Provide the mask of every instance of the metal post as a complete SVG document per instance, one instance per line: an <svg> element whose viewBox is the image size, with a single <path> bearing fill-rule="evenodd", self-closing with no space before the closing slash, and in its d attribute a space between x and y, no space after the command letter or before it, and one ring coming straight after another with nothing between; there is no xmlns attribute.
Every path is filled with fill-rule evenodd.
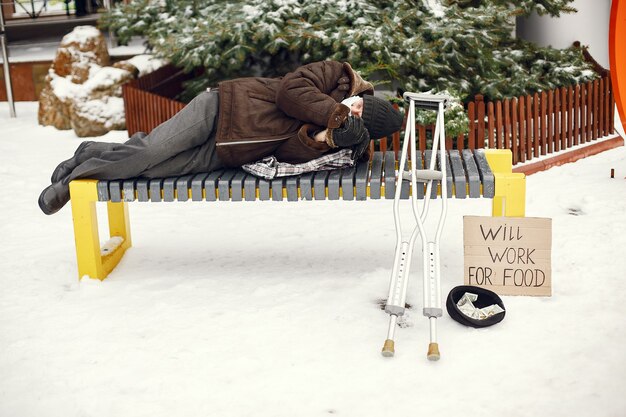
<svg viewBox="0 0 626 417"><path fill-rule="evenodd" d="M110 48L114 48L119 45L117 45L117 40L115 34L111 31L109 31L108 36L109 34L108 41L108 47ZM112 0L104 0L103 3L106 12L111 12L113 5L111 1Z"/></svg>
<svg viewBox="0 0 626 417"><path fill-rule="evenodd" d="M10 70L8 58L8 53L6 45L4 18L2 10L0 6L0 48L2 51L3 64L5 80L5 84L7 95L7 100L9 104L10 114L12 118L16 117L15 107L13 98L11 81L10 74Z"/></svg>

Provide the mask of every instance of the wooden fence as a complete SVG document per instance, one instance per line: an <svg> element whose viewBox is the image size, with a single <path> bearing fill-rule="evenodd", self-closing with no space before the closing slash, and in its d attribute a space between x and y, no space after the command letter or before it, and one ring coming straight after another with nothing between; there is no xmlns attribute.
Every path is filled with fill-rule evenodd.
<svg viewBox="0 0 626 417"><path fill-rule="evenodd" d="M466 146L470 148L480 148L511 149L513 156L513 163L524 162L540 156L559 151L609 135L614 132L613 123L614 100L609 74L600 79L576 86L564 87L520 97L485 103L479 94L467 107L470 128L466 143L457 142L457 146Z"/></svg>
<svg viewBox="0 0 626 417"><path fill-rule="evenodd" d="M447 138L447 149L481 148L512 149L513 163L524 162L546 154L560 151L614 133L613 120L614 99L609 75L606 71L601 79L571 87L564 87L520 97L490 102L485 102L479 94L467 107L469 122L469 133ZM188 76L170 65L124 85L123 91L127 128L130 136L138 131L150 132L156 126L174 115L186 105L174 99L175 95L182 90L181 85ZM400 150L400 132L389 137L374 141L370 145L372 150L394 150L398 154ZM420 150L426 149L428 137L432 137L433 126L417 125L417 131Z"/></svg>
<svg viewBox="0 0 626 417"><path fill-rule="evenodd" d="M131 81L123 85L123 96L127 129L130 136L139 131L149 132L161 123L169 119L184 107L185 103L173 99L182 89L181 83L190 77L173 66L165 66L151 73Z"/></svg>

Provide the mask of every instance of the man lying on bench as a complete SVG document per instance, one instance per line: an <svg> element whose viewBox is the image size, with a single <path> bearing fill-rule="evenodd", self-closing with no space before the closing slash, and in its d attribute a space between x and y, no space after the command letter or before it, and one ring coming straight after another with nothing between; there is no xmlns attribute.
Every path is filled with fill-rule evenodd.
<svg viewBox="0 0 626 417"><path fill-rule="evenodd" d="M257 78L240 78L219 83L218 88L200 94L181 111L148 134L138 132L125 143L83 142L77 149L73 157L58 165L51 177L52 184L43 190L38 201L41 210L48 215L58 212L69 200L69 184L72 180L84 178L103 180L125 179L138 177L156 178L208 172L221 168L239 167L272 156L283 163L300 164L337 152L339 148L352 150L351 156L354 161L365 156L370 138L386 137L400 129L403 117L389 102L373 96L373 86L358 75L347 62L324 61L305 65L279 79Z"/></svg>

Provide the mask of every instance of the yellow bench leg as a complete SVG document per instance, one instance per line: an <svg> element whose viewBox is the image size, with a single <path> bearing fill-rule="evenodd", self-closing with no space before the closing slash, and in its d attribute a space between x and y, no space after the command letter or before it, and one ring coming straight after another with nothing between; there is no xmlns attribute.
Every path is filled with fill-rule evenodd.
<svg viewBox="0 0 626 417"><path fill-rule="evenodd" d="M70 182L70 191L78 269L79 279L86 275L92 278L103 280L115 267L121 259L126 249L132 245L127 203L123 202L117 203L107 202L107 208L110 234L111 238L101 249L100 245L96 207L97 195L97 180L78 180Z"/></svg>
<svg viewBox="0 0 626 417"><path fill-rule="evenodd" d="M512 154L510 150L486 149L485 155L495 178L495 194L492 203L492 216L497 217L503 216L512 217L525 217L525 211L526 189L525 175L520 173L512 173Z"/></svg>

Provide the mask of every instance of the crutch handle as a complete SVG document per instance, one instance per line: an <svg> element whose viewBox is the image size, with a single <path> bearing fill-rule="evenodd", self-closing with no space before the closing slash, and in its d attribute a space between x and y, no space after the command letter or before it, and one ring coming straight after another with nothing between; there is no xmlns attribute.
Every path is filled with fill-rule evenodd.
<svg viewBox="0 0 626 417"><path fill-rule="evenodd" d="M395 352L394 345L394 341L390 339L386 339L388 340L385 340L384 345L382 351L382 355L385 357L393 357Z"/></svg>
<svg viewBox="0 0 626 417"><path fill-rule="evenodd" d="M440 358L440 354L438 346L438 343L430 343L429 345L427 357L429 361L438 361Z"/></svg>

